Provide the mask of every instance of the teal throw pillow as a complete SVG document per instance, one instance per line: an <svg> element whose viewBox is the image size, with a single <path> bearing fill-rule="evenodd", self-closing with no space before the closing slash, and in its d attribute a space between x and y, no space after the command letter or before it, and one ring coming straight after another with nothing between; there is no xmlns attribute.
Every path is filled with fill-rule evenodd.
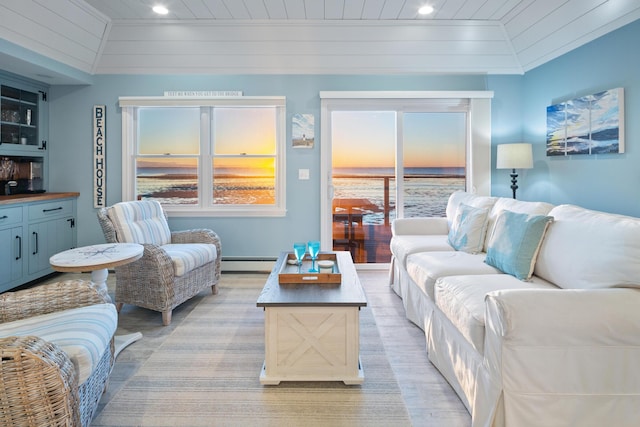
<svg viewBox="0 0 640 427"><path fill-rule="evenodd" d="M474 207L461 203L458 207L448 235L448 242L455 250L471 253L480 253L483 247L486 234L489 208L480 208Z"/></svg>
<svg viewBox="0 0 640 427"><path fill-rule="evenodd" d="M492 234L489 240L485 262L494 267L521 280L529 280L533 272L537 255L545 233L549 225L553 221L553 217L540 215L531 215L504 210L496 220Z"/></svg>

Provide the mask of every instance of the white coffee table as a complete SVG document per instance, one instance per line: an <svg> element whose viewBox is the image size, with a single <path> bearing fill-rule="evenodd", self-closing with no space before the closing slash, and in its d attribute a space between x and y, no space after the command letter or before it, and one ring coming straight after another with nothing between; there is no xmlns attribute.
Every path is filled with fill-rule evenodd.
<svg viewBox="0 0 640 427"><path fill-rule="evenodd" d="M276 385L283 381L341 381L348 385L363 384L364 374L359 355L359 310L367 305L366 295L360 283L350 252L334 252L341 272L341 283L335 284L308 283L304 284L279 283L279 273L288 253L282 252L257 301L257 306L265 309L265 360L260 375L260 383L264 385Z"/></svg>
<svg viewBox="0 0 640 427"><path fill-rule="evenodd" d="M131 243L107 243L80 247L61 252L52 256L49 261L53 270L61 272L91 272L91 278L97 289L108 301L112 303L107 287L108 269L130 263L142 257L144 250L143 245ZM141 332L114 336L115 357L128 345L142 338Z"/></svg>

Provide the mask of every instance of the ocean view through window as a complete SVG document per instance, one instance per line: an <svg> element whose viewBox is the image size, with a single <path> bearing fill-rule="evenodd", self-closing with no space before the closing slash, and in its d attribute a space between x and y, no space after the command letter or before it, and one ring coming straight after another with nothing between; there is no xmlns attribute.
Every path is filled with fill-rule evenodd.
<svg viewBox="0 0 640 427"><path fill-rule="evenodd" d="M391 224L394 219L402 217L444 216L448 199L452 192L466 189L467 111L422 111L418 108L408 109L331 111L331 125L332 237L334 250L350 250L356 263L390 263L389 243L391 238Z"/></svg>
<svg viewBox="0 0 640 427"><path fill-rule="evenodd" d="M282 172L285 152L284 99L280 97L255 99L241 96L237 99L194 99L158 97L153 99L143 98L138 105L123 108L123 126L127 126L130 141L123 145L132 156L132 179L126 189L132 199L160 201L167 211L184 215L195 214L247 216L279 216L284 214L284 178Z"/></svg>
<svg viewBox="0 0 640 427"><path fill-rule="evenodd" d="M334 168L333 172L334 198L363 199L370 201L376 208L363 215L363 224L384 224L387 210L390 222L396 218L396 202L395 197L396 189L394 168ZM445 211L448 199L452 192L465 189L465 168L430 168L405 168L405 191L404 208L405 217L436 216L445 216ZM389 181L389 204L386 208L384 195L385 179Z"/></svg>

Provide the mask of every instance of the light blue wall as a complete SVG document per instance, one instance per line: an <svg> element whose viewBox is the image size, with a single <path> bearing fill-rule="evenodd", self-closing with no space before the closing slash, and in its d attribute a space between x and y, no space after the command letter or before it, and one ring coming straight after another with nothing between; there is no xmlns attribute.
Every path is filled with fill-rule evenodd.
<svg viewBox="0 0 640 427"><path fill-rule="evenodd" d="M170 218L170 226L174 229L209 227L219 233L223 242L225 256L247 256L272 257L280 251L288 249L292 241L319 238L320 225L320 104L319 91L364 90L487 90L487 84L484 76L269 76L134 76L110 75L95 77L92 86L57 86L50 89L50 191L77 191L81 193L78 203L78 245L103 242L103 236L96 218L92 195L92 108L94 104L107 105L107 205L121 201L121 115L118 106L118 96L161 96L166 90L242 90L245 96L284 95L287 99L287 142L291 139L291 116L295 113L313 113L316 117L316 146L311 150L287 149L287 216L282 218ZM296 174L300 168L310 168L311 180L299 181Z"/></svg>
<svg viewBox="0 0 640 427"><path fill-rule="evenodd" d="M56 86L50 90L50 191L77 191L81 193L78 205L78 227L79 245L102 242L103 238L96 218L92 197L92 107L96 104L107 104L107 204L119 202L121 195L121 115L116 103L119 96L157 96L168 90L242 90L245 95L283 95L287 97L287 141L290 141L290 120L293 113L313 113L316 117L316 145L312 151L287 149L287 216L283 218L170 218L171 228L212 227L222 236L225 256L271 256L288 248L292 240L305 240L319 237L320 193L319 173L320 165L320 106L319 91L337 90L491 90L495 92L492 104L492 134L493 154L492 191L494 195L511 197L509 170L495 170L495 144L525 141L534 144L534 169L520 172L518 198L524 200L541 200L556 204L572 203L595 209L640 216L640 192L636 188L640 180L640 152L638 148L640 129L640 52L636 45L640 37L640 20L520 76L284 76L135 76L119 75L95 76L91 86ZM626 102L626 154L615 155L577 156L562 158L545 156L546 106L561 100L616 87L624 87ZM308 168L312 172L310 181L298 181L298 168Z"/></svg>
<svg viewBox="0 0 640 427"><path fill-rule="evenodd" d="M519 198L529 200L544 200L555 204L570 203L598 210L640 216L640 91L640 21L636 21L525 74L521 92L523 141L532 143L534 148L534 170L524 171L521 187L518 191ZM625 102L626 149L624 154L589 155L579 155L563 157L547 157L545 152L546 136L546 107L560 101L618 87L624 88ZM508 171L500 170L493 173L494 194L505 195L505 191L499 190L498 183L509 182Z"/></svg>
<svg viewBox="0 0 640 427"><path fill-rule="evenodd" d="M492 163L491 167L492 173L492 195L512 197L511 183L508 171L495 169L496 163L496 145L501 144L519 142L523 142L522 125L523 104L522 86L523 76L488 76L488 88L494 92L494 97L492 101ZM526 176L521 176L523 187L526 182ZM522 199L522 195L518 189L518 198Z"/></svg>

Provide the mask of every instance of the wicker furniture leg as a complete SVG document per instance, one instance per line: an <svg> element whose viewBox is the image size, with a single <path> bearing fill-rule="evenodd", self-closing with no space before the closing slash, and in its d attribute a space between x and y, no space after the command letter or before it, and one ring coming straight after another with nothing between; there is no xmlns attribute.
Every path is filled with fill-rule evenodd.
<svg viewBox="0 0 640 427"><path fill-rule="evenodd" d="M172 316L172 310L162 311L162 321L164 326L168 326L171 322Z"/></svg>

